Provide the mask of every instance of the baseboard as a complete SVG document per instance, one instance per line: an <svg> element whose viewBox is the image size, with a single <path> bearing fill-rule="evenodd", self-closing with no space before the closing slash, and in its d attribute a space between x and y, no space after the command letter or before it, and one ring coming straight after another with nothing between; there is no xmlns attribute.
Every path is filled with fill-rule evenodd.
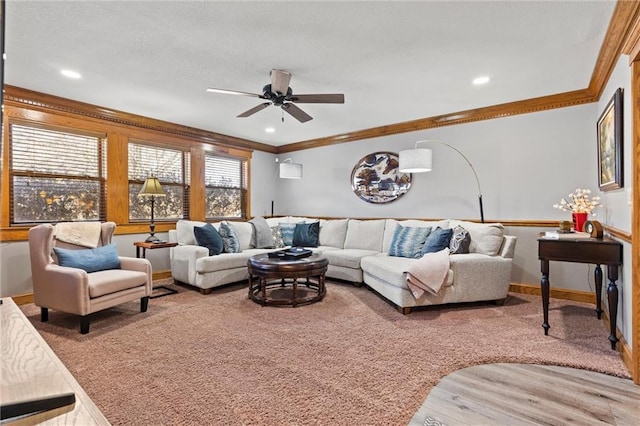
<svg viewBox="0 0 640 426"><path fill-rule="evenodd" d="M594 293L577 290L556 288L550 287L550 297L554 298L593 304L596 304L596 298ZM541 290L540 286L527 284L512 283L509 288L510 292L534 295L541 295Z"/></svg>
<svg viewBox="0 0 640 426"><path fill-rule="evenodd" d="M35 302L34 301L34 297L33 293L28 293L28 294L12 296L11 297L17 306ZM171 278L171 270L156 272L152 274L152 280L156 281L162 279Z"/></svg>
<svg viewBox="0 0 640 426"><path fill-rule="evenodd" d="M592 304L596 305L596 298L594 293L569 289L550 288L550 297L560 299ZM629 372L633 372L633 354L631 348L622 335L620 329L616 327L616 335L619 341L617 345L617 350L620 354L622 360ZM525 284L512 283L509 288L509 292L541 296L541 291L540 286ZM608 334L610 330L610 322L606 310L602 312L603 326Z"/></svg>

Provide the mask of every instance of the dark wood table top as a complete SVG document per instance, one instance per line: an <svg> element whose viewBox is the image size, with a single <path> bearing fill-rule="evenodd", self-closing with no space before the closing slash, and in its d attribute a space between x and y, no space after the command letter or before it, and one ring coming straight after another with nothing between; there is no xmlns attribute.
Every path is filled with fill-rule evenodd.
<svg viewBox="0 0 640 426"><path fill-rule="evenodd" d="M250 257L248 261L249 268L255 271L284 273L293 272L297 273L325 268L328 266L328 260L320 255L316 253L308 257L297 259L270 258L267 252Z"/></svg>

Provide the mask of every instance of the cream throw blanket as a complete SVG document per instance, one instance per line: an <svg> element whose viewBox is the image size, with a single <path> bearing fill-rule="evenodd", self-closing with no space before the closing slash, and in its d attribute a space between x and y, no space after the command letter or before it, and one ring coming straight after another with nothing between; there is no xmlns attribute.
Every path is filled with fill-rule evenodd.
<svg viewBox="0 0 640 426"><path fill-rule="evenodd" d="M447 278L450 267L449 254L449 247L440 251L432 253L427 253L420 259L412 263L405 275L405 279L409 288L412 292L415 298L419 298L426 292L437 295Z"/></svg>
<svg viewBox="0 0 640 426"><path fill-rule="evenodd" d="M97 222L64 222L55 225L54 235L57 240L85 247L96 248L100 242L101 234L101 223Z"/></svg>

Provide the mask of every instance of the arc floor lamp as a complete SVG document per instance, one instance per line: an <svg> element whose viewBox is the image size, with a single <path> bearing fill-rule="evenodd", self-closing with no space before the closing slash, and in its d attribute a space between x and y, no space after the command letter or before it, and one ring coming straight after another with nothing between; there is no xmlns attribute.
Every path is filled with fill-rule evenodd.
<svg viewBox="0 0 640 426"><path fill-rule="evenodd" d="M432 170L432 150L427 148L419 148L419 144L437 144L445 146L457 152L467 163L470 167L474 175L477 184L481 223L484 223L484 218L482 194L479 179L474 167L468 158L460 151L451 145L444 142L433 140L416 141L413 149L399 151L399 171L405 173L417 173L428 172Z"/></svg>

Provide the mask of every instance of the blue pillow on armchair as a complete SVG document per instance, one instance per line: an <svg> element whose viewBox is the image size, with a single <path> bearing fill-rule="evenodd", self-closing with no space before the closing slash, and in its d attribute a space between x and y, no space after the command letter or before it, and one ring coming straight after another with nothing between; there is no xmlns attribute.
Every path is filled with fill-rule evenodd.
<svg viewBox="0 0 640 426"><path fill-rule="evenodd" d="M85 270L88 273L112 269L120 269L120 261L117 252L115 242L107 245L91 249L67 249L55 247L53 249L58 261L58 265L81 269Z"/></svg>

